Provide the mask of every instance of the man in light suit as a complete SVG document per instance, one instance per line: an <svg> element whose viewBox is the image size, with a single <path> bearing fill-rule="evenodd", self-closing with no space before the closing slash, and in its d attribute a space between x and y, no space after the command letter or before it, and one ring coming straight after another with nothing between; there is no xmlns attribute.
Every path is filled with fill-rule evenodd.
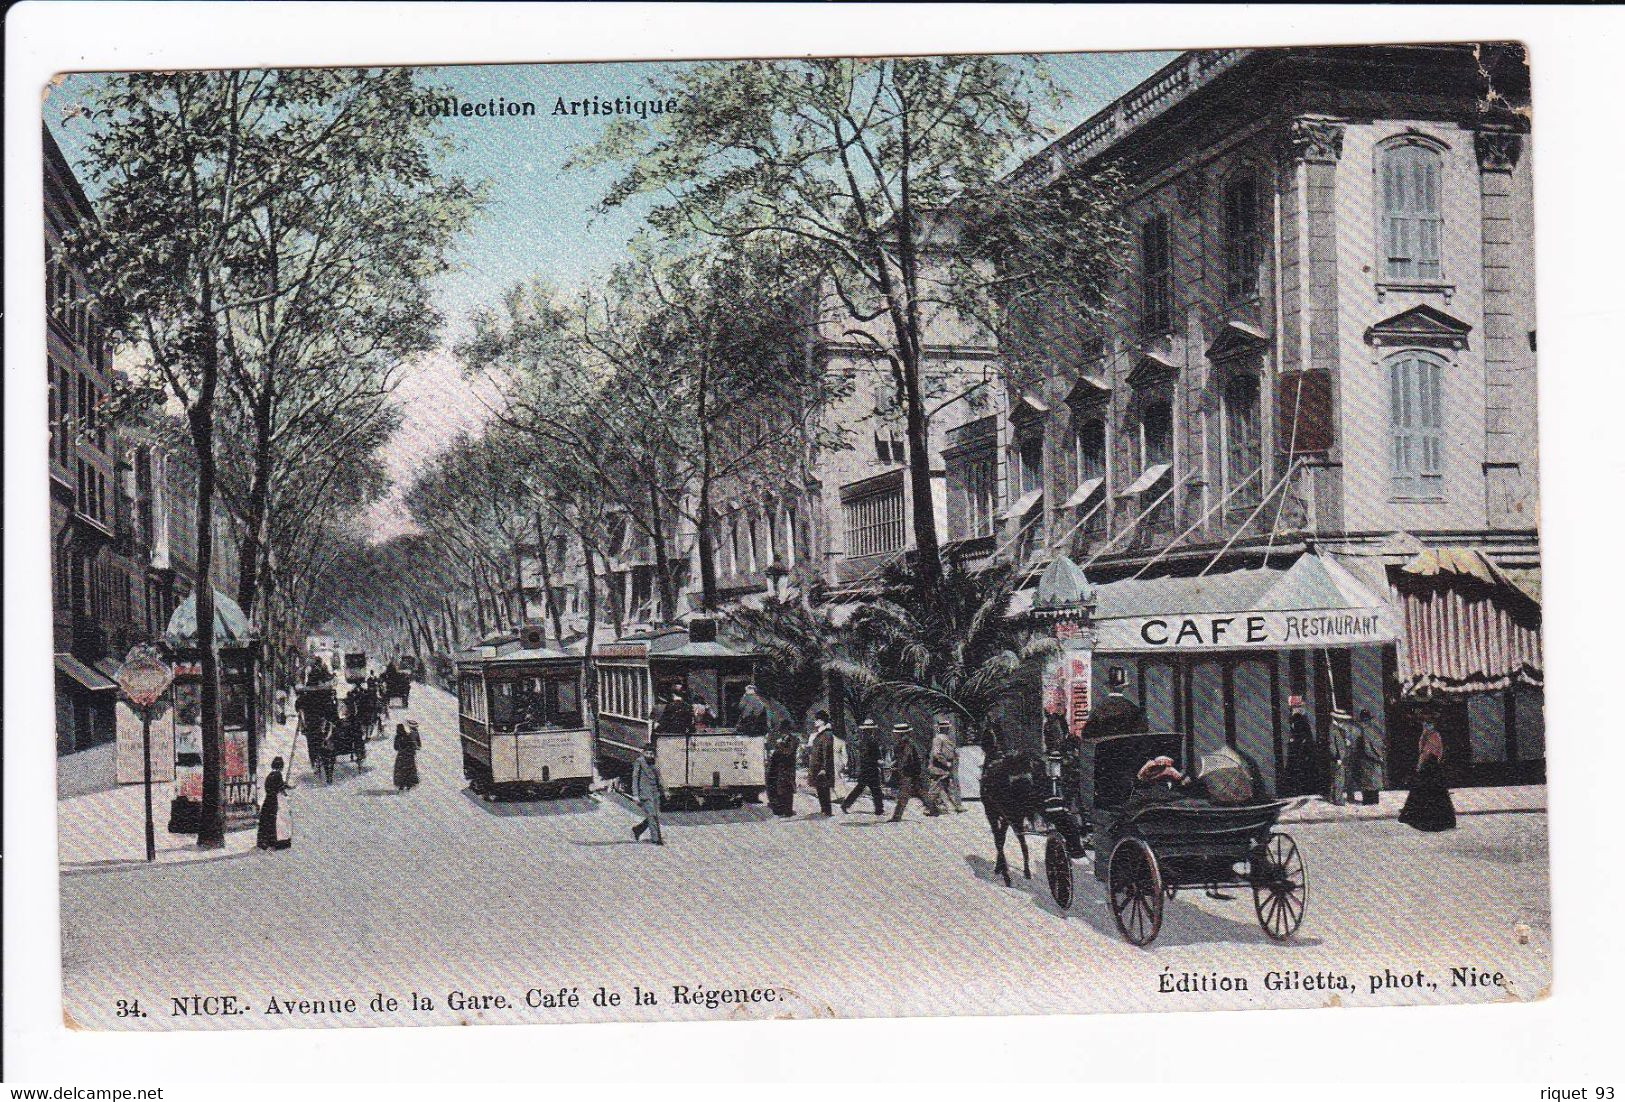
<svg viewBox="0 0 1625 1102"><path fill-rule="evenodd" d="M650 834L650 840L657 845L663 845L660 818L661 792L655 765L655 748L652 741L635 762L632 775L631 792L633 798L645 813L645 818L631 830L634 840L639 840L646 831Z"/></svg>

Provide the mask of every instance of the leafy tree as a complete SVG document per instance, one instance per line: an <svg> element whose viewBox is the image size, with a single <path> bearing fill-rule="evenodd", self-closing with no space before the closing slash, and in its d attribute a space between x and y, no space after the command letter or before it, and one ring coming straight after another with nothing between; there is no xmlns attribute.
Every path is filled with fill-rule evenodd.
<svg viewBox="0 0 1625 1102"><path fill-rule="evenodd" d="M261 70L112 74L92 93L86 112L93 130L87 154L87 175L97 196L97 217L71 245L123 339L148 355L153 373L184 411L198 470L198 599L203 777L200 847L224 845L218 667L214 637L213 524L221 471L216 436L237 402L256 440L245 519L251 600L272 502L276 391L288 361L317 371L422 344L422 319L410 315L445 243L465 219L474 195L459 182L432 182L433 149L411 106L432 95L403 70Z"/></svg>
<svg viewBox="0 0 1625 1102"><path fill-rule="evenodd" d="M925 360L934 324L962 334L980 322L987 340L998 325L1001 302L1033 296L1042 288L1101 288L1121 249L1114 213L1120 178L1112 172L1012 194L1003 179L1017 152L1044 137L1031 109L1035 99L1054 100L1056 91L1035 58L961 57L713 62L691 66L666 80L660 91L677 98L680 109L655 121L619 120L574 160L577 165L620 164L624 170L602 202L617 208L639 196L657 197L650 223L670 239L700 236L739 242L774 242L804 259L803 274L837 299L849 319L843 336L867 346L890 367L905 425L918 579L929 589L943 576L932 504Z"/></svg>

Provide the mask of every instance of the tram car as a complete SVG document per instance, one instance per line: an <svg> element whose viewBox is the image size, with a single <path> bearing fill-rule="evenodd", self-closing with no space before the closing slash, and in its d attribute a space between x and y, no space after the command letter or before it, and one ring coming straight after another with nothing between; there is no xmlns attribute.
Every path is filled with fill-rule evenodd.
<svg viewBox="0 0 1625 1102"><path fill-rule="evenodd" d="M593 738L584 714L582 684L584 661L582 656L544 647L539 630L528 628L519 635L490 640L459 656L456 663L460 736L464 775L475 792L488 799L581 796L589 791L594 780Z"/></svg>
<svg viewBox="0 0 1625 1102"><path fill-rule="evenodd" d="M603 772L624 776L651 741L655 747L655 765L664 795L676 806L757 802L765 786L765 733L743 733L738 729L743 692L753 679L755 655L718 637L716 621L696 618L686 626L667 626L636 633L595 649L598 751ZM684 691L685 706L695 709L690 731L679 733L663 732L662 711L678 686Z"/></svg>

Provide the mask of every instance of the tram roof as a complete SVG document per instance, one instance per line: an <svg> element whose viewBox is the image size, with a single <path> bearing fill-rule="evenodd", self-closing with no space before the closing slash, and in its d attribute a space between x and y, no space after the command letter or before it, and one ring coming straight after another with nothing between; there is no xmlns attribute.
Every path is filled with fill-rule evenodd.
<svg viewBox="0 0 1625 1102"><path fill-rule="evenodd" d="M750 659L756 657L756 652L735 646L720 639L694 641L685 626L668 626L634 632L596 650L605 657L632 657L628 652L639 650L648 658L669 659Z"/></svg>
<svg viewBox="0 0 1625 1102"><path fill-rule="evenodd" d="M459 653L456 657L457 664L503 665L531 662L580 662L583 658L582 652L568 649L561 650L548 647L524 648L518 639L510 639L484 642L473 649Z"/></svg>

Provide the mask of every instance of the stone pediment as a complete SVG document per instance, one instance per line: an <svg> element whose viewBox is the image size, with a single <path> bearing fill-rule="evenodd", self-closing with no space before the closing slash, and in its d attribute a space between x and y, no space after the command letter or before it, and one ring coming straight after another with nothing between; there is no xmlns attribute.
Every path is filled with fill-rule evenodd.
<svg viewBox="0 0 1625 1102"><path fill-rule="evenodd" d="M1024 423L1041 418L1049 413L1049 406L1035 396L1029 394L1021 397L1013 406L1009 416L1012 423Z"/></svg>
<svg viewBox="0 0 1625 1102"><path fill-rule="evenodd" d="M1139 388L1153 386L1173 379L1178 375L1179 366L1162 354L1154 351L1146 350L1140 352L1135 365L1128 374L1127 380L1132 387Z"/></svg>
<svg viewBox="0 0 1625 1102"><path fill-rule="evenodd" d="M1366 342L1379 347L1415 347L1465 349L1472 326L1434 307L1424 304L1413 307L1369 327L1365 335Z"/></svg>
<svg viewBox="0 0 1625 1102"><path fill-rule="evenodd" d="M1211 362L1219 362L1261 352L1269 346L1269 338L1254 326L1242 322L1227 321L1221 327L1218 333L1207 349L1206 356Z"/></svg>
<svg viewBox="0 0 1625 1102"><path fill-rule="evenodd" d="M1080 374L1066 398L1066 402L1072 407L1085 407L1105 402L1110 397L1112 389L1109 382L1099 377L1088 374Z"/></svg>

